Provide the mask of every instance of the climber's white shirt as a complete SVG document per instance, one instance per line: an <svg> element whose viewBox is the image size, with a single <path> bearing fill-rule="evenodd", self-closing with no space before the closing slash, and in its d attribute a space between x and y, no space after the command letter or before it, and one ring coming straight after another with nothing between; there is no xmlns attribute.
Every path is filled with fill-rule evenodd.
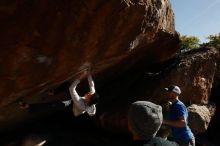
<svg viewBox="0 0 220 146"><path fill-rule="evenodd" d="M76 89L77 85L81 82L80 81L79 79L76 79L71 85L69 88L70 94L72 98L73 102L73 112L75 116L79 116L79 115L84 113L85 112L86 112L91 116L95 115L96 111L96 107L95 104L94 104L90 106L87 105L84 100L86 98L84 97L79 96L77 92L76 93ZM90 74L88 77L88 81L91 94L94 94L95 92L95 88L93 80Z"/></svg>

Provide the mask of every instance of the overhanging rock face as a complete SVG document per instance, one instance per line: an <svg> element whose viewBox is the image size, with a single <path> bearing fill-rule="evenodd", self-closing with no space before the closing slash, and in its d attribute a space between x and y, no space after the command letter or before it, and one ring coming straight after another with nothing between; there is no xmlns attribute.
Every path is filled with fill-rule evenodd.
<svg viewBox="0 0 220 146"><path fill-rule="evenodd" d="M27 0L11 1L4 0L0 2L0 45L1 49L0 58L0 107L7 105L19 98L32 95L57 86L63 82L71 79L84 68L85 63L91 65L93 74L98 74L96 78L110 67L115 66L122 61L127 62L124 68L129 68L129 64L136 62L143 57L148 59L147 63L149 64L166 60L172 57L178 48L179 38L174 27L174 16L168 0L162 0L158 1L150 0L94 0L90 1L80 0L75 0L55 1L45 0L31 1Z"/></svg>

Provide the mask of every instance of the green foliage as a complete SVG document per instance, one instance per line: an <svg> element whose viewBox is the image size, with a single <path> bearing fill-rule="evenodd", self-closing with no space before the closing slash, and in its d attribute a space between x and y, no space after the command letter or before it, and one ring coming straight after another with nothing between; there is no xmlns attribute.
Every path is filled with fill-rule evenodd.
<svg viewBox="0 0 220 146"><path fill-rule="evenodd" d="M200 46L207 47L213 47L220 50L220 33L216 35L210 35L207 37L209 40L209 42L205 43L204 43Z"/></svg>
<svg viewBox="0 0 220 146"><path fill-rule="evenodd" d="M200 47L199 43L200 41L201 40L197 37L193 36L188 36L184 35L180 37L181 43L180 50L185 50L196 49Z"/></svg>

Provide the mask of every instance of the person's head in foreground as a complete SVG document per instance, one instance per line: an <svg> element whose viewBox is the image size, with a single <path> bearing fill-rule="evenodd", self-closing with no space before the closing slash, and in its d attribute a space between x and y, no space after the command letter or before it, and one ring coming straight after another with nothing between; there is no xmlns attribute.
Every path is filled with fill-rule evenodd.
<svg viewBox="0 0 220 146"><path fill-rule="evenodd" d="M133 103L132 103L128 111L128 127L130 132L132 133L134 141L135 140L149 140L156 136L157 132L159 129L162 123L163 118L162 113L162 107L151 102L147 101L137 101Z"/></svg>

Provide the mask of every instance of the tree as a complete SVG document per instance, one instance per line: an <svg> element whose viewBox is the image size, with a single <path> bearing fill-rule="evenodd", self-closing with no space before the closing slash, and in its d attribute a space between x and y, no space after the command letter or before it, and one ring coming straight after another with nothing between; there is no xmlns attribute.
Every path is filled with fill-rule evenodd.
<svg viewBox="0 0 220 146"><path fill-rule="evenodd" d="M180 37L181 42L180 45L180 50L185 50L196 49L200 47L200 43L199 45L200 39L198 37L192 36L188 36L184 35Z"/></svg>
<svg viewBox="0 0 220 146"><path fill-rule="evenodd" d="M213 47L220 50L220 33L216 35L210 35L207 37L209 40L209 42L205 43L204 43L200 46L207 47Z"/></svg>

